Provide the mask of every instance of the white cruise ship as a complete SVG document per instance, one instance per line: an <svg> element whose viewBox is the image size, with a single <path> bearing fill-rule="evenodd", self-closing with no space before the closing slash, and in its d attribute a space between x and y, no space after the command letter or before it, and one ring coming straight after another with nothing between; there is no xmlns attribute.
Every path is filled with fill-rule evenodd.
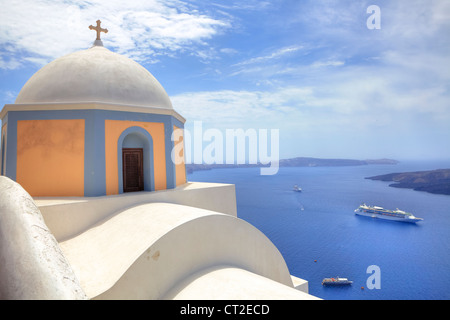
<svg viewBox="0 0 450 320"><path fill-rule="evenodd" d="M368 206L364 204L358 207L355 211L356 214L359 215L382 219L398 221L415 223L416 222L424 220L416 217L410 213L398 209L394 210L388 210L378 206Z"/></svg>

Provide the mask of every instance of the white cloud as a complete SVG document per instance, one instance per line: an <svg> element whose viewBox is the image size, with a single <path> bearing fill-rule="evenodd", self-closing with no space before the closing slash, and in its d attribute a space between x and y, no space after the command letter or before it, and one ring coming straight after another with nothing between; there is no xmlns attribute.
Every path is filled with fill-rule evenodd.
<svg viewBox="0 0 450 320"><path fill-rule="evenodd" d="M28 61L35 62L44 59L51 60L68 53L89 47L95 38L95 33L87 28L99 18L102 22L102 26L109 30L108 35L101 34L104 45L115 48L117 52L127 55L139 61L154 59L161 54L169 54L181 51L194 51L200 46L204 46L206 42L223 29L229 26L228 22L215 19L189 7L182 1L137 0L121 1L117 0L103 1L98 0L86 1L28 0L0 0L0 46L9 48L9 54L22 55ZM5 62L5 54L3 50L0 54L1 61L0 68L18 68L20 64L11 59L9 64Z"/></svg>
<svg viewBox="0 0 450 320"><path fill-rule="evenodd" d="M213 2L210 4L212 5L219 8L229 10L253 10L257 11L261 10L265 10L273 4L269 1L253 0L248 0L244 1L227 1L227 4L221 4Z"/></svg>
<svg viewBox="0 0 450 320"><path fill-rule="evenodd" d="M265 91L231 90L207 91L184 93L171 97L174 108L187 119L186 128L190 131L194 121L202 121L205 128L215 128L223 131L230 128L280 129L280 151L282 157L305 156L354 157L412 157L422 154L422 150L428 150L430 157L448 156L448 151L445 147L449 138L448 125L450 118L450 101L443 87L419 88L412 92L397 89L397 76L386 76L385 71L361 73L355 69L334 76L320 84L306 87L280 87ZM430 141L436 133L440 134Z"/></svg>
<svg viewBox="0 0 450 320"><path fill-rule="evenodd" d="M230 55L233 55L238 53L238 50L231 48L224 48L220 49L220 52Z"/></svg>
<svg viewBox="0 0 450 320"><path fill-rule="evenodd" d="M17 93L9 90L3 91L5 90L0 90L0 94L1 94L3 100L7 103L14 103L15 99L16 99Z"/></svg>
<svg viewBox="0 0 450 320"><path fill-rule="evenodd" d="M260 63L264 63L275 59L279 59L285 56L298 51L302 49L304 47L300 46L288 46L290 47L286 47L280 48L274 51L269 54L262 56L254 57L250 59L235 64L232 66L243 66Z"/></svg>
<svg viewBox="0 0 450 320"><path fill-rule="evenodd" d="M256 83L271 82L275 83L277 81L269 80L272 76L283 76L290 73L296 73L299 69L301 65L301 60L298 59L299 55L303 55L311 48L306 48L302 45L294 45L273 49L268 53L250 58L236 63L230 66L232 71L228 75L232 77L239 75L244 75L246 76L253 75L257 78ZM287 62L293 61L294 68L293 66Z"/></svg>
<svg viewBox="0 0 450 320"><path fill-rule="evenodd" d="M342 66L346 63L344 61L328 60L326 61L318 61L314 62L311 66L315 68L322 67L326 67L330 66L333 67Z"/></svg>
<svg viewBox="0 0 450 320"><path fill-rule="evenodd" d="M319 98L313 88L303 87L287 87L266 91L237 91L229 90L194 92L181 94L171 97L174 108L190 121L202 121L216 127L252 126L256 125L269 127L302 123L307 124L311 117L319 116L331 109L338 113L339 106L335 104L337 100L329 97Z"/></svg>
<svg viewBox="0 0 450 320"><path fill-rule="evenodd" d="M442 127L450 117L450 94L448 85L450 78L449 57L450 43L447 35L450 28L450 2L445 0L430 0L425 6L423 1L381 1L382 30L368 30L366 26L366 9L372 2L368 1L356 2L332 0L320 1L306 1L297 3L292 9L297 20L286 20L292 30L294 24L305 36L293 38L293 43L300 40L302 45L294 44L245 60L234 65L235 69L229 74L257 84L265 84L271 94L284 91L277 88L311 88L311 93L303 103L301 99L294 103L297 110L304 105L302 116L309 118L305 123L314 121L325 122L326 118L335 129L344 124L358 126L365 130L398 125L410 129L420 127L420 119L429 119L427 129L433 126ZM291 119L286 118L284 124Z"/></svg>
<svg viewBox="0 0 450 320"><path fill-rule="evenodd" d="M264 121L285 116L289 112L294 112L299 103L294 103L293 99L301 99L311 94L308 88L285 88L277 91L270 92L262 91L240 91L226 90L207 92L208 91L185 93L171 97L173 107L190 121L202 121L216 125L231 125L235 124L240 125L257 121Z"/></svg>
<svg viewBox="0 0 450 320"><path fill-rule="evenodd" d="M329 73L327 78L319 77L320 81L311 82L307 85L290 85L274 87L266 91L232 90L206 91L184 93L171 97L174 108L190 121L199 120L210 123L214 126L242 126L258 124L264 126L293 127L300 124L304 130L315 130L316 125L332 127L338 132L346 126L352 126L368 132L382 128L387 130L395 126L408 127L408 130L417 127L422 119L426 118L437 126L446 126L450 116L450 98L445 85L420 86L414 78L407 82L402 73L390 72L391 68L363 67L356 66L343 69L335 73ZM333 65L342 65L339 63L329 63Z"/></svg>
<svg viewBox="0 0 450 320"><path fill-rule="evenodd" d="M450 2L446 0L430 0L425 4L420 0L412 0L408 1L387 1L381 14L386 17L386 37L394 41L403 40L418 42L426 41L429 37L434 38L436 32L443 31L447 31L450 26Z"/></svg>
<svg viewBox="0 0 450 320"><path fill-rule="evenodd" d="M4 69L9 70L15 69L21 66L23 64L15 58L13 57L7 57L9 58L5 60L4 58L0 56L0 69Z"/></svg>

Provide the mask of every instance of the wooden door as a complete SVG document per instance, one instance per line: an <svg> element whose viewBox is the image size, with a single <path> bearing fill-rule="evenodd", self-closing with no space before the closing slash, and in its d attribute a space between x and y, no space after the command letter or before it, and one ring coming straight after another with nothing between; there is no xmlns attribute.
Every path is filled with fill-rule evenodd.
<svg viewBox="0 0 450 320"><path fill-rule="evenodd" d="M143 163L143 148L122 148L123 157L122 161L123 167L123 186L124 192L131 192L140 191L144 190Z"/></svg>

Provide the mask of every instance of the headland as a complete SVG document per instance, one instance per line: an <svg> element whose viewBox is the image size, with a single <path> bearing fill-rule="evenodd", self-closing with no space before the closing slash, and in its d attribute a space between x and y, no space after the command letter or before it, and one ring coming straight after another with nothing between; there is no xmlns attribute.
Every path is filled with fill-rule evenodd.
<svg viewBox="0 0 450 320"><path fill-rule="evenodd" d="M388 186L399 188L409 188L418 191L423 191L435 194L439 194L450 195L450 169L436 169L438 170L423 171L385 174L366 178L367 179L383 181L391 181L396 182Z"/></svg>

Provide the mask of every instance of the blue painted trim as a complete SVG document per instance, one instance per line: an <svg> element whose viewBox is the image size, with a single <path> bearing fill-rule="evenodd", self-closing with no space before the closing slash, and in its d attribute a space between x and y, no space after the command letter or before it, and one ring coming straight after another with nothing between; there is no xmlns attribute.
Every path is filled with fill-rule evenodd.
<svg viewBox="0 0 450 320"><path fill-rule="evenodd" d="M6 132L7 141L6 144L7 151L6 152L6 165L4 175L15 181L16 181L17 154L17 113L11 113L10 111L8 118L8 124Z"/></svg>
<svg viewBox="0 0 450 320"><path fill-rule="evenodd" d="M0 145L1 143L0 150L0 175L5 175L4 168L6 165L6 152L7 130L6 130L4 135L3 133L3 127L8 124L8 114L4 114L6 115L1 119L0 126Z"/></svg>
<svg viewBox="0 0 450 320"><path fill-rule="evenodd" d="M0 137L1 135L0 142L0 156L1 160L0 163L0 175L4 175L3 170L4 165L3 165L5 160L6 152L5 146L6 142L6 135L7 134L3 135L3 131L1 127L0 129L1 130Z"/></svg>
<svg viewBox="0 0 450 320"><path fill-rule="evenodd" d="M178 127L179 128L184 129L184 123L173 117L172 118L172 124Z"/></svg>
<svg viewBox="0 0 450 320"><path fill-rule="evenodd" d="M123 131L118 140L117 146L118 166L119 188L119 193L123 193L123 169L122 154L123 142L126 137L131 134L136 134L143 138L144 144L143 148L144 174L144 191L155 191L154 172L154 163L153 144L153 140L151 135L146 130L142 128L137 126L133 126L128 128Z"/></svg>
<svg viewBox="0 0 450 320"><path fill-rule="evenodd" d="M171 139L171 137L173 130L172 120L168 124L164 124L165 140L165 147L166 169L167 189L172 189L176 187L175 178L176 178L175 171L175 167L171 157L171 150L172 152L174 146L174 142Z"/></svg>
<svg viewBox="0 0 450 320"><path fill-rule="evenodd" d="M93 110L90 116L86 117L85 122L85 151L84 174L84 196L101 196L106 194L106 173L105 166L106 162L105 157L105 122L101 114L97 110Z"/></svg>
<svg viewBox="0 0 450 320"><path fill-rule="evenodd" d="M172 158L172 151L176 142L172 141L173 125L179 128L184 129L184 124L177 119L172 117L170 120L170 127L166 129L165 135L166 145L166 165L168 185L167 189L176 187L176 166ZM170 185L169 183L170 180Z"/></svg>

